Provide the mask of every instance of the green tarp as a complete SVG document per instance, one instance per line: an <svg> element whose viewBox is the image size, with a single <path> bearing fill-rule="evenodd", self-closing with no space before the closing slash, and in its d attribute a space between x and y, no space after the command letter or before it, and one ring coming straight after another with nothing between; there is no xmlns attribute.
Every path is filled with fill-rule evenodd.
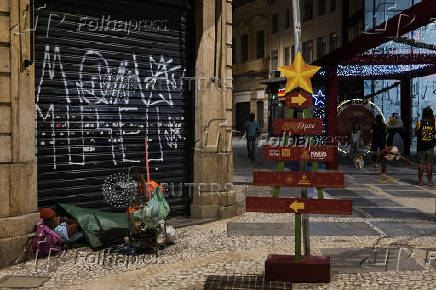
<svg viewBox="0 0 436 290"><path fill-rule="evenodd" d="M68 215L77 220L84 234L85 238L92 248L99 248L105 246L122 243L124 237L129 235L128 222L128 218L126 213L115 213L105 212L94 209L83 208L67 204L59 203L59 207L65 211Z"/></svg>

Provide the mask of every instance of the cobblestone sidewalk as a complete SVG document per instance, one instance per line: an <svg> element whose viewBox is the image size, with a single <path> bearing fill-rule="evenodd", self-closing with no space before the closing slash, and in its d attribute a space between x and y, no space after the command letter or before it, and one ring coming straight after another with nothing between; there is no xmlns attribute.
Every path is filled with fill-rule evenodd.
<svg viewBox="0 0 436 290"><path fill-rule="evenodd" d="M0 270L0 280L8 275L19 276L40 276L50 278L41 288L50 289L203 289L208 277L231 276L263 276L264 262L268 254L293 254L294 236L283 233L273 233L269 236L229 234L228 227L229 223L250 224L267 224L265 232L270 232L280 224L293 228L293 215L289 214L244 213L246 195L269 196L270 188L245 185L235 185L240 215L230 219L217 221L201 225L189 226L177 229L178 238L175 244L161 251L158 257L150 255L139 256L128 260L122 256L118 257L102 251L95 252L88 248L71 250L49 260L31 261L5 269ZM436 269L425 261L429 250L436 250L436 224L431 214L434 210L432 206L436 196L436 191L431 188L419 188L413 184L414 169L406 170L399 168L392 168L390 172L394 181L387 183L379 182L375 169L356 170L351 167L346 167L346 190L327 190L326 198L353 198L353 216L343 216L319 215L310 217L312 228L311 247L313 255L321 255L326 252L347 249L407 249L409 258L419 265L419 270L398 271L390 269L386 271L374 270L359 271L354 268L347 272L346 267L333 276L330 284L293 284L293 289L434 289L436 284Z"/></svg>
<svg viewBox="0 0 436 290"><path fill-rule="evenodd" d="M139 262L126 264L121 258L117 265L112 258L102 262L104 253L96 252L86 248L68 251L59 257L49 260L45 259L37 262L38 268L35 268L35 260L0 271L0 279L6 275L23 276L43 276L51 278L41 288L46 289L202 289L209 275L263 275L264 261L269 253L293 253L293 236L227 236L227 222L256 223L292 223L292 216L288 214L245 213L234 218L197 226L191 226L179 229L177 243L160 252L159 257L143 256ZM423 271L358 273L340 274L335 276L330 284L294 284L293 289L433 289L436 282L436 270L425 263L424 251L417 251L416 261L422 265ZM314 236L311 240L312 253L319 256L323 248L369 248L375 245L382 247L410 247L418 249L436 248L436 236L390 237L380 240L380 236ZM363 222L365 218L355 218L319 217L310 219L314 222Z"/></svg>

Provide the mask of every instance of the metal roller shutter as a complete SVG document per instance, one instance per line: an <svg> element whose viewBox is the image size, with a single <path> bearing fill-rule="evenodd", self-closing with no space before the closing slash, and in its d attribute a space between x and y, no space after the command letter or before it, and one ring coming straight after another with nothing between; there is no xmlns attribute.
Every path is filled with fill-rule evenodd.
<svg viewBox="0 0 436 290"><path fill-rule="evenodd" d="M123 207L136 173L145 173L145 154L144 137L149 138L150 175L152 179L160 183L174 184L174 191L168 191L172 215L186 213L190 202L189 187L178 185L192 181L193 116L193 92L186 82L186 76L193 76L193 46L192 7L187 0L145 1L104 1L60 0L54 1L35 1L35 34L36 142L38 169L38 207L50 207L59 202L69 203L81 206L116 210Z"/></svg>

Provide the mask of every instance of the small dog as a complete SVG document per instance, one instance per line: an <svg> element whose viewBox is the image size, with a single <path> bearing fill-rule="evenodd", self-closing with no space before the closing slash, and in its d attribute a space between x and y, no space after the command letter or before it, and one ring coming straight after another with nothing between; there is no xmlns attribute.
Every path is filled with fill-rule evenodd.
<svg viewBox="0 0 436 290"><path fill-rule="evenodd" d="M362 155L360 154L356 154L354 157L354 162L355 168L362 169L364 168L364 160Z"/></svg>

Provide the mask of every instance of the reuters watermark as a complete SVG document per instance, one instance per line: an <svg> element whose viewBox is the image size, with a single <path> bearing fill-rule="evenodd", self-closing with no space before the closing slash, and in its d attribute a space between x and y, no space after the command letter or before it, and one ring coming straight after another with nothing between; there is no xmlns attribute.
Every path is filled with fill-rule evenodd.
<svg viewBox="0 0 436 290"><path fill-rule="evenodd" d="M195 194L198 196L207 196L211 195L218 196L218 198L223 197L229 192L233 191L233 183L225 183L221 184L217 183L161 183L165 190L165 197L181 197L187 195L184 193L188 192L188 196L191 197Z"/></svg>

